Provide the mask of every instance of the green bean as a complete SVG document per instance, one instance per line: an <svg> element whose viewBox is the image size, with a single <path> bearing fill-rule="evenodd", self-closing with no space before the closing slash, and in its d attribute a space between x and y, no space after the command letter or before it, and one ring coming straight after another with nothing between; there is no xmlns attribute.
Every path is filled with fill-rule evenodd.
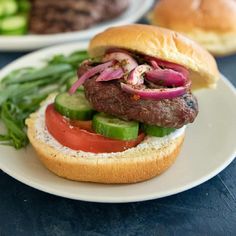
<svg viewBox="0 0 236 236"><path fill-rule="evenodd" d="M0 81L0 119L3 123L6 129L6 133L0 135L0 144L13 146L17 149L24 147L29 143L26 133L25 119L40 106L40 103L51 93L57 91L66 91L66 85L69 79L75 76L77 67L83 60L88 59L88 55L86 51L77 51L67 56L61 55L57 55L50 59L44 67L38 68L27 67L15 70L11 72Z"/></svg>
<svg viewBox="0 0 236 236"><path fill-rule="evenodd" d="M61 54L59 55L54 56L48 63L51 64L59 64L64 63L69 64L76 68L81 62L88 58L88 55L87 51L77 51L79 52L75 52L68 56L65 56Z"/></svg>
<svg viewBox="0 0 236 236"><path fill-rule="evenodd" d="M35 69L31 67L26 67L28 68L17 69L11 72L1 80L2 85L3 84L7 83L7 81L16 79L16 80L21 77L25 75L26 74L32 73Z"/></svg>
<svg viewBox="0 0 236 236"><path fill-rule="evenodd" d="M9 141L11 139L10 136L6 134L7 135L0 135L0 142L7 141Z"/></svg>
<svg viewBox="0 0 236 236"><path fill-rule="evenodd" d="M0 105L9 98L12 98L17 99L22 97L23 96L29 94L27 93L31 93L36 90L37 90L37 86L41 85L45 85L45 82L41 81L37 81L35 82L27 83L18 85L16 84L9 85L9 86L1 91L0 92ZM47 83L46 84L47 86Z"/></svg>
<svg viewBox="0 0 236 236"><path fill-rule="evenodd" d="M22 111L22 112L27 113L31 113L32 109L34 112L34 108L35 106L38 107L41 102L46 98L48 94L47 93L43 94L37 95L33 97L33 96L24 97L22 100L18 101L18 105L19 109L23 110Z"/></svg>
<svg viewBox="0 0 236 236"><path fill-rule="evenodd" d="M9 85L10 84L22 83L27 82L43 79L46 79L51 76L58 75L65 72L70 71L72 69L70 65L66 64L60 64L56 65L52 65L42 68L35 70L31 73L25 74L17 78L12 77L12 78L7 80L5 83Z"/></svg>
<svg viewBox="0 0 236 236"><path fill-rule="evenodd" d="M15 110L17 110L15 106L8 102L5 102L2 106L1 114L1 118L3 122L7 128L9 137L11 137L12 142L15 148L18 149L24 146L28 143L28 139L26 133L23 131L22 126L23 126L22 122L18 120L14 117L14 113L18 111Z"/></svg>
<svg viewBox="0 0 236 236"><path fill-rule="evenodd" d="M77 74L73 71L71 71L67 73L62 76L61 77L59 81L60 84L62 85L66 83L67 81L68 83L68 80L76 75Z"/></svg>

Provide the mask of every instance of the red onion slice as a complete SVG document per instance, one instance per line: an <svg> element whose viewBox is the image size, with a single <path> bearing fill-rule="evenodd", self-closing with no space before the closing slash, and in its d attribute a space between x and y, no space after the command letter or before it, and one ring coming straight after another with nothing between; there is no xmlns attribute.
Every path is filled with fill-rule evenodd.
<svg viewBox="0 0 236 236"><path fill-rule="evenodd" d="M133 85L140 85L144 83L144 79L143 74L147 72L152 70L151 66L147 65L140 65L138 66L130 72L129 77L128 75L127 83Z"/></svg>
<svg viewBox="0 0 236 236"><path fill-rule="evenodd" d="M124 74L123 70L121 68L117 68L117 69L111 67L106 69L98 76L96 80L97 82L104 81L108 81L113 80L120 79Z"/></svg>
<svg viewBox="0 0 236 236"><path fill-rule="evenodd" d="M120 63L122 68L123 68L125 73L127 73L131 71L138 66L138 64L135 59L130 56L129 54L121 52L113 52L105 55L103 59L103 62L106 62L112 60L116 60Z"/></svg>
<svg viewBox="0 0 236 236"><path fill-rule="evenodd" d="M105 54L113 53L116 52L120 52L130 55L131 53L125 49L121 48L109 48L107 49Z"/></svg>
<svg viewBox="0 0 236 236"><path fill-rule="evenodd" d="M157 100L166 99L172 99L181 96L186 93L187 89L187 88L182 86L180 87L174 88L170 88L152 89L140 89L142 90L136 89L132 86L127 84L121 83L121 86L122 90L126 92L134 95L138 95L140 98L145 99Z"/></svg>
<svg viewBox="0 0 236 236"><path fill-rule="evenodd" d="M72 94L76 92L77 88L81 86L85 81L98 73L99 73L103 71L107 68L115 64L115 60L110 60L112 61L109 61L105 63L98 65L90 69L81 76L72 86L69 91L70 94Z"/></svg>
<svg viewBox="0 0 236 236"><path fill-rule="evenodd" d="M155 60L150 59L149 62L154 69L161 69L158 64Z"/></svg>
<svg viewBox="0 0 236 236"><path fill-rule="evenodd" d="M159 67L161 66L168 69L172 69L181 73L187 78L189 75L189 73L187 69L180 65L170 62L161 60L154 57L146 56L145 55L145 59L153 66L154 60Z"/></svg>
<svg viewBox="0 0 236 236"><path fill-rule="evenodd" d="M171 69L155 69L157 70L153 70L146 73L146 79L151 81L159 85L166 86L172 86L174 87L183 86L186 84L187 80L187 78L181 73L177 71L175 71Z"/></svg>

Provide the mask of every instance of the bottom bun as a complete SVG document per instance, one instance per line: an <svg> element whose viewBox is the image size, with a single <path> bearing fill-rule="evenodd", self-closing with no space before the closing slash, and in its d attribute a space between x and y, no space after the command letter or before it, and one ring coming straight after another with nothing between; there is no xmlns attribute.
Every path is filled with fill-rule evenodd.
<svg viewBox="0 0 236 236"><path fill-rule="evenodd" d="M39 111L31 115L26 121L28 128L28 136L31 143L43 164L51 171L57 175L71 180L102 183L134 183L150 179L162 173L173 164L181 149L181 148L184 139L185 127L163 138L146 137L144 141L137 146L122 152L114 153L108 153L96 154L72 150L59 144L48 132L45 126L44 113L47 105L52 101L52 97L46 101Z"/></svg>

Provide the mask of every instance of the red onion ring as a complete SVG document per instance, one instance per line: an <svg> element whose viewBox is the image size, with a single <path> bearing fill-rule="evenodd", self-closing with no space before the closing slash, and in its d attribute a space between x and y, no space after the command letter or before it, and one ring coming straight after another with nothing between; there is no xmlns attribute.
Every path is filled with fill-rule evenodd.
<svg viewBox="0 0 236 236"><path fill-rule="evenodd" d="M154 60L159 67L161 66L168 69L172 69L179 72L185 76L187 78L189 75L189 73L187 69L180 65L170 62L164 61L154 57L149 56L145 56L145 59L153 66Z"/></svg>
<svg viewBox="0 0 236 236"><path fill-rule="evenodd" d="M130 56L129 54L121 52L113 52L105 55L102 61L105 62L112 60L116 60L120 63L122 68L123 68L125 73L127 73L131 71L138 66L138 64L135 59Z"/></svg>
<svg viewBox="0 0 236 236"><path fill-rule="evenodd" d="M105 53L106 54L108 54L116 52L121 52L126 54L131 55L131 53L125 49L121 48L108 48Z"/></svg>
<svg viewBox="0 0 236 236"><path fill-rule="evenodd" d="M177 71L170 69L157 69L147 72L146 73L146 79L152 81L152 82L162 86L171 86L176 87L183 86L186 84L187 80L187 78L181 73Z"/></svg>
<svg viewBox="0 0 236 236"><path fill-rule="evenodd" d="M127 83L133 85L140 85L144 83L144 79L143 74L149 71L151 71L152 67L148 65L140 65L138 66L130 72L129 77L128 75Z"/></svg>
<svg viewBox="0 0 236 236"><path fill-rule="evenodd" d="M88 79L97 74L103 71L107 68L115 64L115 60L112 60L107 62L96 66L90 69L81 76L71 87L69 91L70 95L71 94L75 93L78 88L79 87Z"/></svg>
<svg viewBox="0 0 236 236"><path fill-rule="evenodd" d="M181 96L185 94L187 90L187 88L183 86L175 88L170 88L152 89L135 89L132 85L124 84L126 83L121 83L121 89L126 92L134 95L138 95L140 98L145 99L159 100L164 99L172 99Z"/></svg>
<svg viewBox="0 0 236 236"><path fill-rule="evenodd" d="M158 64L155 60L150 59L149 62L154 69L161 69Z"/></svg>
<svg viewBox="0 0 236 236"><path fill-rule="evenodd" d="M97 77L96 81L99 82L104 81L108 81L113 80L120 79L124 74L123 70L120 68L118 68L116 69L111 67L106 69Z"/></svg>

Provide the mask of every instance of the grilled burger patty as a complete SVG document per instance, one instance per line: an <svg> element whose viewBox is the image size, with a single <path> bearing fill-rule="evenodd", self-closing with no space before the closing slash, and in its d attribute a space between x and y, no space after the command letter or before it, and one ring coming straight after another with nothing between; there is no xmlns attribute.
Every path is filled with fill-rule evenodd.
<svg viewBox="0 0 236 236"><path fill-rule="evenodd" d="M131 95L121 90L119 83L117 81L103 82L97 82L95 77L88 80L84 83L85 90L85 94L87 98L94 108L96 110L100 112L104 112L118 117L125 120L135 120L143 123L165 127L170 127L179 128L186 124L193 122L198 113L198 106L197 99L189 92L182 96L172 99L165 99L157 101L150 100L136 99Z"/></svg>
<svg viewBox="0 0 236 236"><path fill-rule="evenodd" d="M31 10L30 23L30 31L33 33L43 34L63 32L74 31L85 29L97 23L117 17L125 11L129 5L129 0L115 0L111 1L105 0L52 0L48 1L44 0L31 0L32 6Z"/></svg>

